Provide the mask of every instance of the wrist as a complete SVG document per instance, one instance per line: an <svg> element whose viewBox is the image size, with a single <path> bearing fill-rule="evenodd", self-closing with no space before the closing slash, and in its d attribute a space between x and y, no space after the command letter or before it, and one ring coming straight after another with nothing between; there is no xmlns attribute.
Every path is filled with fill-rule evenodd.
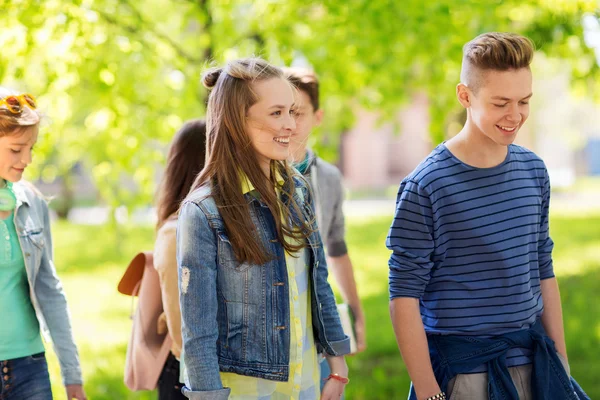
<svg viewBox="0 0 600 400"><path fill-rule="evenodd" d="M345 385L349 383L349 380L347 376L343 376L336 373L332 373L324 380L334 380L339 382Z"/></svg>
<svg viewBox="0 0 600 400"><path fill-rule="evenodd" d="M344 377L348 377L349 373L349 369L345 363L342 365L341 365L334 367L330 367L331 374L336 375L338 375Z"/></svg>
<svg viewBox="0 0 600 400"><path fill-rule="evenodd" d="M344 356L338 356L326 355L326 359L330 368L331 373L338 374L342 376L348 376L348 367Z"/></svg>
<svg viewBox="0 0 600 400"><path fill-rule="evenodd" d="M418 387L413 383L418 400L428 400L432 398L435 399L434 395L435 396L441 393L443 393L440 387L436 382L432 384L425 386L425 389L423 389L423 386Z"/></svg>
<svg viewBox="0 0 600 400"><path fill-rule="evenodd" d="M355 318L358 318L363 316L363 310L361 305L360 302L356 302L358 303L349 303L348 305L353 313Z"/></svg>
<svg viewBox="0 0 600 400"><path fill-rule="evenodd" d="M345 366L345 368L339 368L331 369L331 373L332 375L336 375L344 377L348 377L349 373L349 369Z"/></svg>
<svg viewBox="0 0 600 400"><path fill-rule="evenodd" d="M446 400L445 393L440 390L439 388L435 390L430 390L426 391L421 394L417 393L417 399L420 400ZM445 397L439 397L443 395Z"/></svg>

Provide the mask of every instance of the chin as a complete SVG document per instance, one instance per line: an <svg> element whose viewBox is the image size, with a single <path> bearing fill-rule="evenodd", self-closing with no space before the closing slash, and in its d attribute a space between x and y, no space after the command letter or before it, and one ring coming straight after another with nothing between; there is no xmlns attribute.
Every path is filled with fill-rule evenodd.
<svg viewBox="0 0 600 400"><path fill-rule="evenodd" d="M514 143L516 136L515 136L508 138L504 137L500 138L496 138L493 140L497 145L508 146Z"/></svg>
<svg viewBox="0 0 600 400"><path fill-rule="evenodd" d="M485 135L491 140L491 141L498 145L507 146L513 143L516 139L518 131L511 135L498 135L498 133L494 132L494 134Z"/></svg>
<svg viewBox="0 0 600 400"><path fill-rule="evenodd" d="M275 154L270 157L271 160L278 161L282 161L289 160L291 159L291 155L288 153L284 154Z"/></svg>
<svg viewBox="0 0 600 400"><path fill-rule="evenodd" d="M21 180L22 176L22 174L20 174L17 176L11 174L11 176L7 177L6 180L12 183L15 183Z"/></svg>

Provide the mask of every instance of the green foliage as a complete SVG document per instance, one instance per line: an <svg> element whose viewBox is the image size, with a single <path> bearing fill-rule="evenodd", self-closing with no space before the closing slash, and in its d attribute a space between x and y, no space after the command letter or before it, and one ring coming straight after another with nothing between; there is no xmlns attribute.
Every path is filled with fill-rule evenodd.
<svg viewBox="0 0 600 400"><path fill-rule="evenodd" d="M237 0L221 1L197 0L76 0L0 0L0 81L35 92L51 121L40 143L32 176L48 180L68 174L78 161L91 170L103 201L114 207L124 204L129 207L148 202L153 192L156 168L164 161L164 147L185 119L203 116L206 94L198 79L206 64L256 54L282 65L305 59L314 66L322 81L323 104L328 116L316 145L328 159L335 159L340 134L354 123L353 115L359 106L378 110L389 117L416 92L425 92L431 101L431 136L436 143L443 139L446 125L456 110L454 87L458 79L462 45L479 33L493 30L514 31L531 36L544 54L570 60L580 88L597 86L598 67L590 50L584 46L580 21L584 12L595 12L598 0L402 0L353 0L299 1Z"/></svg>
<svg viewBox="0 0 600 400"><path fill-rule="evenodd" d="M130 258L138 251L152 248L153 228L129 228L124 231L122 244L125 256L117 255L111 231L106 227L77 226L61 222L53 228L56 251L56 263L67 294L76 338L80 351L88 397L97 400L108 399L148 400L157 398L153 393L130 393L123 384L124 361L131 322L129 318L132 304L130 298L117 293L116 286ZM351 382L347 389L347 399L354 400L401 399L407 397L409 378L398 351L388 312L387 265L389 254L384 244L391 217L363 221L351 220L348 226L348 243L367 320L368 347L366 352L348 358ZM600 247L600 214L569 217L553 214L551 218L551 232L555 243L554 262L561 289L567 345L572 374L593 399L600 398L597 363L600 353L600 305L594 298L600 290L598 251ZM55 400L64 400L57 361L52 351L48 352Z"/></svg>

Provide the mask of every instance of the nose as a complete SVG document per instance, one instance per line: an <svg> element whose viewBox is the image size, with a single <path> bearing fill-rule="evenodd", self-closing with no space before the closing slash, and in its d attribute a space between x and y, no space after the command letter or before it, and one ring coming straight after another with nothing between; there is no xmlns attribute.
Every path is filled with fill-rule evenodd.
<svg viewBox="0 0 600 400"><path fill-rule="evenodd" d="M511 122L520 123L522 119L521 113L518 104L514 104L516 105L511 105L508 116L507 117Z"/></svg>
<svg viewBox="0 0 600 400"><path fill-rule="evenodd" d="M284 125L284 129L291 132L292 130L293 132L296 128L296 122L294 117L288 113L287 118L285 118Z"/></svg>
<svg viewBox="0 0 600 400"><path fill-rule="evenodd" d="M32 162L32 151L31 150L23 152L23 156L21 160L21 162L27 166Z"/></svg>

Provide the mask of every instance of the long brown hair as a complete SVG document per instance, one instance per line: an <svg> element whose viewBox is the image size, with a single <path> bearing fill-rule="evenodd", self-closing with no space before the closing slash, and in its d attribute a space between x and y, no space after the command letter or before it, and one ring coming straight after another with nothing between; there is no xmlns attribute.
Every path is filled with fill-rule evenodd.
<svg viewBox="0 0 600 400"><path fill-rule="evenodd" d="M263 264L274 257L268 254L262 245L251 218L249 206L242 192L241 179L245 175L258 192L263 203L267 205L275 220L278 242L290 253L297 252L306 246L306 240L311 233L314 216L302 211L307 209L296 202L293 195L297 189L293 178L297 175L286 161L270 161L270 183L265 177L246 129L248 109L259 100L252 88L252 83L276 78L285 79L282 70L259 58L249 58L229 62L225 67L209 69L203 76L203 84L211 90L207 108L207 159L205 167L194 182L193 190L205 185L210 185L211 192L223 220L229 239L238 262L249 262L255 264ZM274 189L276 184L286 199L285 203L278 197ZM278 185L275 177L280 174L285 180L284 185ZM290 218L294 214L301 218ZM286 236L293 240L285 240Z"/></svg>
<svg viewBox="0 0 600 400"><path fill-rule="evenodd" d="M157 211L158 217L157 228L161 227L167 219L179 209L180 204L189 192L196 177L204 166L206 146L206 125L204 121L198 119L186 122L173 137L168 154L167 163L161 183L157 192Z"/></svg>

